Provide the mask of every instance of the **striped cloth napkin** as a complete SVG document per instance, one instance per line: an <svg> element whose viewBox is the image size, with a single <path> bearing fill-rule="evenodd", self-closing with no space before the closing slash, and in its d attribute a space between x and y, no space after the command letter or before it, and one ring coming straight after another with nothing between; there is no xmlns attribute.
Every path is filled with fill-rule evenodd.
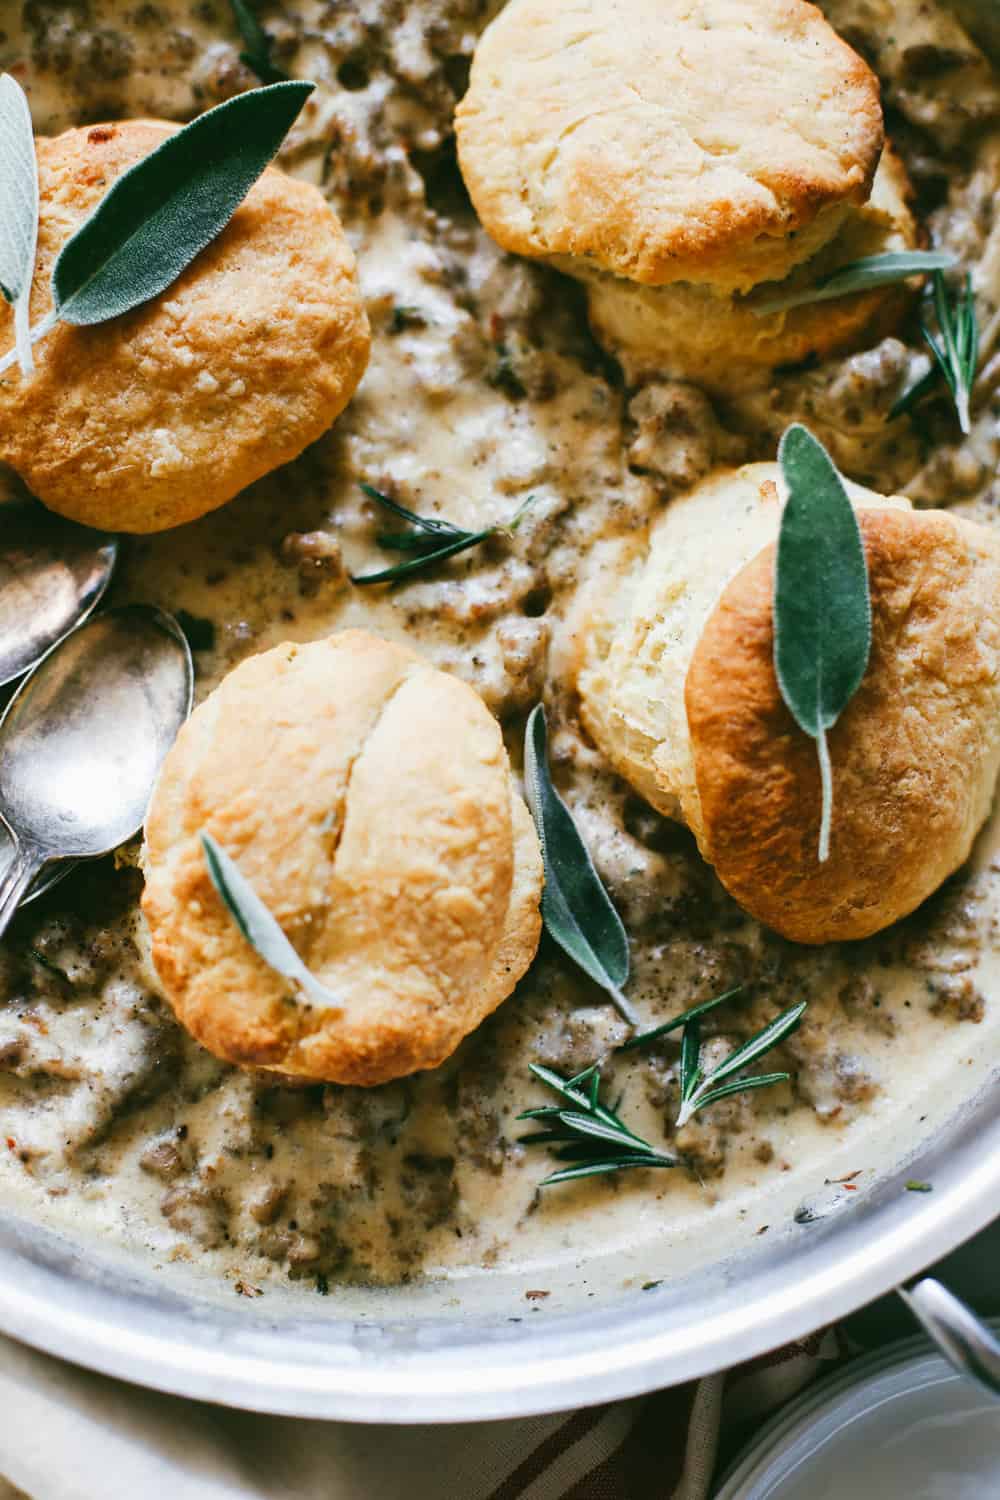
<svg viewBox="0 0 1000 1500"><path fill-rule="evenodd" d="M708 1500L721 1445L730 1453L768 1415L846 1352L841 1338L830 1330L730 1372L643 1398L550 1416L516 1421L422 1427L363 1426L266 1417L155 1394L80 1370L0 1338L0 1500L134 1500L141 1495L177 1500L632 1500Z"/></svg>

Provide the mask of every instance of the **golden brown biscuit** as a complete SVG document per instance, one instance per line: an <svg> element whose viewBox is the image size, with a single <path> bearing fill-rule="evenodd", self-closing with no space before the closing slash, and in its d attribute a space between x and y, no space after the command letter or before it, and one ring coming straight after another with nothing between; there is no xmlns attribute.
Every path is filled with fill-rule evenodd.
<svg viewBox="0 0 1000 1500"><path fill-rule="evenodd" d="M269 167L221 234L164 294L129 314L93 328L58 325L37 347L37 374L25 380L15 368L0 376L0 460L9 463L48 507L78 522L114 531L151 532L179 525L220 506L257 478L293 458L325 431L350 399L368 363L369 329L356 284L354 259L337 219L317 190ZM37 142L41 198L39 254L31 302L33 323L51 307L50 274L59 250L97 205L115 178L177 129L158 121L131 121L74 130ZM0 348L13 342L12 312L0 298Z"/></svg>
<svg viewBox="0 0 1000 1500"><path fill-rule="evenodd" d="M586 591L576 623L577 677L584 722L617 769L660 811L687 822L726 887L751 914L797 942L814 943L867 936L916 908L967 856L974 836L988 814L1000 758L1000 543L991 531L943 512L912 512L908 503L850 486L869 560L874 626L872 658L861 688L830 735L835 797L830 861L816 861L820 800L815 745L794 723L781 699L773 669L772 601L774 540L780 520L776 465L756 465L716 475L666 509L646 544L630 543L617 576L607 572Z"/></svg>
<svg viewBox="0 0 1000 1500"><path fill-rule="evenodd" d="M511 0L478 41L467 94L455 115L460 164L472 199L485 228L504 248L572 268L585 265L647 285L706 281L732 291L784 276L836 233L848 205L867 199L884 140L879 85L871 71L807 0Z"/></svg>
<svg viewBox="0 0 1000 1500"><path fill-rule="evenodd" d="M533 824L514 786L500 730L475 691L403 647L351 629L314 644L282 646L246 661L196 710L166 762L147 822L143 906L150 930L154 965L179 1019L209 1050L231 1061L308 1078L369 1086L437 1065L509 994L534 957L540 934L541 858ZM244 941L211 884L198 837L206 827L253 885L311 971L343 1001L342 1009L324 1009L301 999Z"/></svg>
<svg viewBox="0 0 1000 1500"><path fill-rule="evenodd" d="M897 283L832 301L809 304L760 317L753 312L754 304L810 285L861 257L914 248L919 242L919 230L910 208L911 186L901 159L888 146L883 153L869 202L850 209L838 234L828 245L779 284L766 282L745 296L732 296L705 285L680 284L667 287L645 287L607 275L588 278L588 314L595 337L621 364L630 383L660 376L692 380L713 393L726 394L736 383L766 376L773 368L842 353L876 342L896 328L914 295L914 283Z"/></svg>

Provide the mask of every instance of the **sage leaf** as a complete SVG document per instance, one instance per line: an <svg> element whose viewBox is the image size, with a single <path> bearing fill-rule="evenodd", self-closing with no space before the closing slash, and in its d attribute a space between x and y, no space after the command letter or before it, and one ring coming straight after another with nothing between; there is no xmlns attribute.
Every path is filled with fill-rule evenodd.
<svg viewBox="0 0 1000 1500"><path fill-rule="evenodd" d="M125 314L163 292L220 233L271 160L315 85L295 80L249 91L210 110L169 138L117 179L90 217L61 249L52 272L53 311L31 331L34 343L61 321L77 326L97 324ZM0 373L13 361L11 355L0 360Z"/></svg>
<svg viewBox="0 0 1000 1500"><path fill-rule="evenodd" d="M0 218L0 293L14 308L15 354L24 376L32 375L34 368L29 322L29 305L36 258L39 211L38 173L30 108L24 91L12 76L4 74L0 76L0 203L4 204Z"/></svg>
<svg viewBox="0 0 1000 1500"><path fill-rule="evenodd" d="M762 317L804 305L818 303L868 291L909 279L914 276L952 268L956 263L954 256L944 251L900 251L879 254L859 259L844 266L824 277L812 285L760 300L748 300L746 305L755 316Z"/></svg>
<svg viewBox="0 0 1000 1500"><path fill-rule="evenodd" d="M824 447L805 427L795 423L783 434L778 454L787 492L778 539L774 591L774 663L781 694L798 726L816 741L822 788L822 805L818 860L824 863L829 855L833 794L827 734L856 691L867 668L871 645L871 611L867 566L858 522L842 479Z"/></svg>
<svg viewBox="0 0 1000 1500"><path fill-rule="evenodd" d="M263 84L272 84L287 80L287 75L275 66L271 59L271 41L248 0L230 0L232 10L246 50L240 54L240 60L256 74Z"/></svg>
<svg viewBox="0 0 1000 1500"><path fill-rule="evenodd" d="M629 975L629 955L626 931L600 880L586 846L567 807L552 785L547 760L547 729L543 705L537 705L529 717L525 739L525 785L527 802L536 826L543 855L545 878L542 900L542 919L550 936L607 994L625 1019L634 1026L637 1021L636 1012L620 991Z"/></svg>
<svg viewBox="0 0 1000 1500"><path fill-rule="evenodd" d="M314 86L304 82L286 82L238 95L199 117L119 177L88 221L64 246L53 269L53 291L60 320L76 325L89 325L122 315L163 292L220 233L276 153Z"/></svg>
<svg viewBox="0 0 1000 1500"><path fill-rule="evenodd" d="M311 1003L327 1009L343 1010L340 999L315 978L297 954L276 920L232 859L211 835L202 829L200 840L209 875L216 890L243 937L272 969L295 985Z"/></svg>

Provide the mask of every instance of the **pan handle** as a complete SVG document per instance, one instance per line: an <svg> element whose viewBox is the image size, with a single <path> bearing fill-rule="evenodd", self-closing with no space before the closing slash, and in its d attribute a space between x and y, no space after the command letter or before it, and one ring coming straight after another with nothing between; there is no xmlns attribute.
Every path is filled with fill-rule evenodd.
<svg viewBox="0 0 1000 1500"><path fill-rule="evenodd" d="M938 1281L932 1278L924 1278L909 1289L900 1287L898 1292L942 1354L959 1373L972 1379L995 1396L1000 1397L1000 1341L969 1307Z"/></svg>

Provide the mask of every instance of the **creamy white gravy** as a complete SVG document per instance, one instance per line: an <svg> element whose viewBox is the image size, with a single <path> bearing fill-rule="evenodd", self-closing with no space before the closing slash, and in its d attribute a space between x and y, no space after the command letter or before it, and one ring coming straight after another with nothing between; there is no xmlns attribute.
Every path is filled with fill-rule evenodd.
<svg viewBox="0 0 1000 1500"><path fill-rule="evenodd" d="M807 1023L774 1061L793 1072L793 1084L729 1100L698 1117L677 1139L691 1170L629 1174L537 1193L551 1162L518 1144L517 1111L543 1099L527 1073L532 1060L574 1072L598 1058L628 1120L657 1144L670 1140L676 1108L677 1045L615 1057L626 1031L603 997L547 945L520 991L439 1070L380 1089L285 1088L216 1063L174 1024L137 952L134 853L74 877L19 917L0 955L0 1190L8 1206L119 1249L166 1273L190 1267L248 1296L290 1280L317 1289L508 1271L547 1291L570 1286L585 1255L616 1259L631 1278L662 1276L788 1223L796 1206L819 1195L845 1202L921 1140L991 1070L1000 1024L1000 870L986 838L975 861L909 921L861 945L799 949L756 926L726 897L685 833L655 816L615 777L582 734L565 684L562 620L601 543L631 532L716 464L769 457L789 420L807 420L854 480L995 522L1000 366L1000 229L992 214L1000 173L1000 87L985 59L943 10L922 0L830 0L827 13L882 74L893 133L909 163L934 237L960 254L974 274L987 360L973 438L960 443L946 402L889 425L890 404L926 361L917 344L891 338L866 353L778 376L713 407L694 387L657 382L630 393L588 340L577 289L554 274L500 255L477 227L453 167L449 120L477 34L498 6L471 0L365 0L345 11L305 1L263 10L281 66L320 85L284 151L285 167L325 186L355 245L375 338L371 366L351 407L326 440L217 514L175 533L130 542L114 595L182 610L196 648L201 696L246 654L357 623L412 643L479 689L504 726L516 762L525 713L544 693L552 709L554 768L631 934L631 995L649 1026L740 982L746 993L705 1025L712 1049L725 1050L793 1000L810 1001ZM39 132L116 116L159 114L180 120L250 84L224 0L135 6L88 0L0 17L0 62L26 84ZM535 496L519 532L397 592L353 588L345 575L386 564L362 480L465 526L502 521Z"/></svg>

